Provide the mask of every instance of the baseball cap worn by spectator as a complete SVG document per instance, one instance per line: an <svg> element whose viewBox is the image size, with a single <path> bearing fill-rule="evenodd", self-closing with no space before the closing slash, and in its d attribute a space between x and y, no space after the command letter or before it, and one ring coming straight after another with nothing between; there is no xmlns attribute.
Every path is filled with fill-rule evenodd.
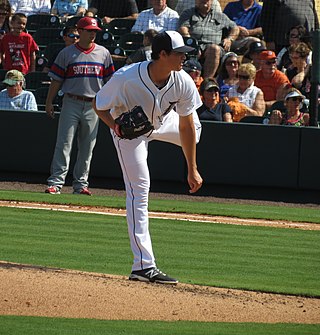
<svg viewBox="0 0 320 335"><path fill-rule="evenodd" d="M306 97L299 92L297 91L293 91L289 93L285 96L285 100L286 102L289 98L300 97L303 101Z"/></svg>
<svg viewBox="0 0 320 335"><path fill-rule="evenodd" d="M202 71L202 67L200 63L195 59L190 59L186 61L185 61L183 65L183 69L188 73L195 71Z"/></svg>
<svg viewBox="0 0 320 335"><path fill-rule="evenodd" d="M204 85L203 90L206 91L212 92L213 91L219 92L220 90L218 83L214 80L213 79L211 80L206 81L208 82L204 82Z"/></svg>
<svg viewBox="0 0 320 335"><path fill-rule="evenodd" d="M83 17L78 21L77 25L76 25L78 29L91 30L101 31L102 30L98 25L98 23L96 19L89 17Z"/></svg>
<svg viewBox="0 0 320 335"><path fill-rule="evenodd" d="M275 60L277 58L275 53L273 51L269 50L265 50L261 52L260 51L259 58L261 60L267 61L271 60Z"/></svg>
<svg viewBox="0 0 320 335"><path fill-rule="evenodd" d="M16 70L11 70L6 73L5 78L2 83L10 86L14 86L18 82L24 81L24 76L20 71Z"/></svg>
<svg viewBox="0 0 320 335"><path fill-rule="evenodd" d="M267 50L263 43L259 42L252 42L249 47L249 48L248 52L243 56L250 59L250 54L257 53L259 53L263 51Z"/></svg>
<svg viewBox="0 0 320 335"><path fill-rule="evenodd" d="M175 31L168 31L160 33L154 37L152 44L152 52L154 53L158 53L163 50L169 51L173 51L177 52L186 53L194 50L194 48L185 45L183 38L180 33L179 33Z"/></svg>

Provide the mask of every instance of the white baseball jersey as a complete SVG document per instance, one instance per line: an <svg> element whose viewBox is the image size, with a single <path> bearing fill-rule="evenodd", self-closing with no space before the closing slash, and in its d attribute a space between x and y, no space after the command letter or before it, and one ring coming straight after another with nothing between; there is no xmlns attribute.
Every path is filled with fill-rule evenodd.
<svg viewBox="0 0 320 335"><path fill-rule="evenodd" d="M136 106L141 106L148 117L157 130L163 123L165 117L171 110L175 110L180 116L186 116L192 113L197 117L196 109L202 105L202 102L197 89L192 79L184 70L178 71L172 71L168 81L165 86L160 89L153 83L148 74L148 66L151 62L145 61L146 62L136 63L119 69L97 94L96 99L96 107L100 110L111 110L112 117L115 118Z"/></svg>

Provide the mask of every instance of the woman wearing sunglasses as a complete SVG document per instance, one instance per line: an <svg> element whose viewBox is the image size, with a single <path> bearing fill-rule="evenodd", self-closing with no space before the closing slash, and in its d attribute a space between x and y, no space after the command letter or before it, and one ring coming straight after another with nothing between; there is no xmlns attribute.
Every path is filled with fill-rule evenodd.
<svg viewBox="0 0 320 335"><path fill-rule="evenodd" d="M229 100L234 100L240 103L246 107L241 109L244 115L238 115L233 117L234 121L239 121L242 117L247 116L262 116L265 111L265 106L264 95L261 89L255 86L254 82L256 74L256 69L254 65L250 63L240 65L238 72L239 83L235 85L230 88L226 95Z"/></svg>
<svg viewBox="0 0 320 335"><path fill-rule="evenodd" d="M227 52L223 57L221 61L221 65L219 70L219 74L217 79L220 89L220 98L223 99L228 90L234 85L238 84L238 71L240 63L239 58L237 54L233 52Z"/></svg>
<svg viewBox="0 0 320 335"><path fill-rule="evenodd" d="M309 126L309 113L302 112L301 109L305 96L301 94L301 92L295 88L291 88L285 98L284 104L286 108L286 112L282 112L278 110L273 110L271 113L269 124L283 125L300 126Z"/></svg>

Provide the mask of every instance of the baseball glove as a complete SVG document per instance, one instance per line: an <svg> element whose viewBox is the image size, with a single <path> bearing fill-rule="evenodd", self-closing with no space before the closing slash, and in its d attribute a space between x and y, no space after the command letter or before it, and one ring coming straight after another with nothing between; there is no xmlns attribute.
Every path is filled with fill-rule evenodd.
<svg viewBox="0 0 320 335"><path fill-rule="evenodd" d="M119 117L115 119L116 127L118 128L116 132L118 136L122 138L131 140L154 130L154 128L141 106L135 106L133 109L120 115Z"/></svg>
<svg viewBox="0 0 320 335"><path fill-rule="evenodd" d="M246 115L247 111L247 106L240 102L238 98L236 97L232 97L228 99L228 104L232 111L233 116L233 120L234 122L238 122Z"/></svg>

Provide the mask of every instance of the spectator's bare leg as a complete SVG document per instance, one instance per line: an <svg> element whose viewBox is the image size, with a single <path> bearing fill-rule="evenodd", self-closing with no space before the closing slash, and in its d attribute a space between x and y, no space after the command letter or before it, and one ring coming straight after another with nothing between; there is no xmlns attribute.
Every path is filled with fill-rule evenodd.
<svg viewBox="0 0 320 335"><path fill-rule="evenodd" d="M212 45L208 45L205 51L204 55L205 59L203 69L203 77L205 78L210 77L214 77L219 66L220 58L220 48L219 46L215 44L210 44Z"/></svg>

